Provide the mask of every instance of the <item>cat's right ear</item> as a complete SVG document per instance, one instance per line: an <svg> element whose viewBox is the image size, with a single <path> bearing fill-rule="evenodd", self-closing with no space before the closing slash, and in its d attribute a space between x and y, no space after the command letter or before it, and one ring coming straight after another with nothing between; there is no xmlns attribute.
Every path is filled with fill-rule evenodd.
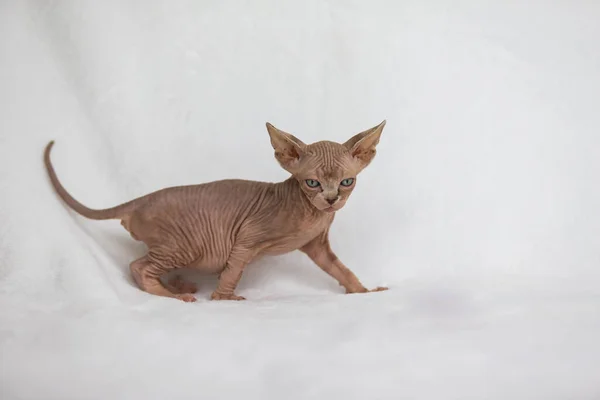
<svg viewBox="0 0 600 400"><path fill-rule="evenodd" d="M279 129L267 122L266 125L270 138L271 144L275 152L275 157L281 166L290 173L294 173L297 167L304 148L306 145L300 140L294 136Z"/></svg>
<svg viewBox="0 0 600 400"><path fill-rule="evenodd" d="M375 156L376 152L376 147L378 144L383 129L387 121L383 120L380 124L355 135L343 144L349 151L351 155L358 163L359 167L359 171L368 166Z"/></svg>

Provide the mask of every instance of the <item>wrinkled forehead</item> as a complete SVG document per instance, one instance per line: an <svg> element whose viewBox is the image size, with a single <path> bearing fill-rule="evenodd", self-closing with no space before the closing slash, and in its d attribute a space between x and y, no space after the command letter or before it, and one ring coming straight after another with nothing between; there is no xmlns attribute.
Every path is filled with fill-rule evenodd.
<svg viewBox="0 0 600 400"><path fill-rule="evenodd" d="M306 150L307 160L309 165L307 167L312 170L324 180L339 180L345 178L347 174L352 172L355 166L347 150L343 145L336 143L323 141L315 143L308 146Z"/></svg>

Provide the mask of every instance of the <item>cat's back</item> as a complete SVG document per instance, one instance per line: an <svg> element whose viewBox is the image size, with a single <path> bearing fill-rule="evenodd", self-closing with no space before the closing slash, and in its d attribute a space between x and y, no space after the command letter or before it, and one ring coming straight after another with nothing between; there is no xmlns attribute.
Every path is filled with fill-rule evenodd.
<svg viewBox="0 0 600 400"><path fill-rule="evenodd" d="M221 180L193 185L169 187L153 193L139 205L136 211L137 215L143 215L149 218L157 218L161 216L178 217L182 214L208 214L215 216L224 212L229 216L233 215L248 208L255 201L269 191L272 184L265 182L236 179Z"/></svg>
<svg viewBox="0 0 600 400"><path fill-rule="evenodd" d="M177 234L191 236L205 236L209 231L213 235L220 233L226 236L233 229L236 224L251 212L256 203L261 201L269 191L272 184L264 182L235 179L229 179L194 185L171 187L157 191L140 200L140 204L123 224L129 231L142 241L164 240L166 236ZM188 241L190 238L180 238Z"/></svg>

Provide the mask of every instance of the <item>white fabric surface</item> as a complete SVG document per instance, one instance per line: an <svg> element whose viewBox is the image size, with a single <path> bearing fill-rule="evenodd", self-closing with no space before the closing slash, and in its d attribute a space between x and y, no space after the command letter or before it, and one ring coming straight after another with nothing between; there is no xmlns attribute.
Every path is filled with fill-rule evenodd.
<svg viewBox="0 0 600 400"><path fill-rule="evenodd" d="M397 1L68 1L38 2L2 1L0 16L0 399L103 399L451 399L596 400L600 398L600 234L600 134L600 3L591 1L511 2L401 0ZM264 123L268 121L308 142L324 139L341 141L387 118L375 162L361 176L349 204L338 214L332 230L333 245L340 258L369 286L390 285L389 292L349 296L300 253L267 259L249 268L239 287L247 302L208 302L216 280L193 276L201 285L198 302L190 304L144 294L131 283L127 264L145 251L114 221L88 221L68 211L51 189L41 162L43 146L55 138L53 160L60 178L74 196L90 207L108 207L163 187L231 177L272 181L287 177L275 162Z"/></svg>

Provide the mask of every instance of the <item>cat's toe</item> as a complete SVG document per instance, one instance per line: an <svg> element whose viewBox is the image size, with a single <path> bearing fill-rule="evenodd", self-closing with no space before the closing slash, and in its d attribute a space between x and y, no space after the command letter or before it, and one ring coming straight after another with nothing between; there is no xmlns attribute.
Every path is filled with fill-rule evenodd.
<svg viewBox="0 0 600 400"><path fill-rule="evenodd" d="M390 288L386 287L379 286L373 289L369 290L369 292L377 292L389 290L389 289Z"/></svg>
<svg viewBox="0 0 600 400"><path fill-rule="evenodd" d="M176 298L185 302L195 302L197 301L196 297L191 294L187 293L183 294L179 294L175 296Z"/></svg>
<svg viewBox="0 0 600 400"><path fill-rule="evenodd" d="M214 300L228 300L239 301L246 300L245 297L232 294L222 294L214 292L213 294L212 292L211 299Z"/></svg>

